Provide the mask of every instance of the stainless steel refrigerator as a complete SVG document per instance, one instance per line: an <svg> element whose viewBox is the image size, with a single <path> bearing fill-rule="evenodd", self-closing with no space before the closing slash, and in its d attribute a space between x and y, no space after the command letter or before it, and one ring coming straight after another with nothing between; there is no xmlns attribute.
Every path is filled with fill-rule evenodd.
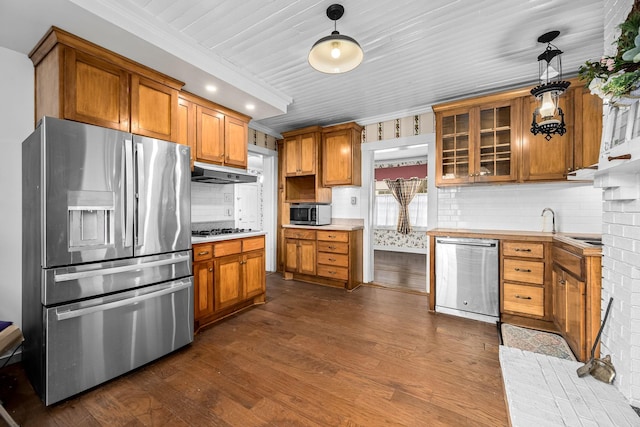
<svg viewBox="0 0 640 427"><path fill-rule="evenodd" d="M191 261L190 218L190 179L189 148L173 143L75 122L46 117L22 144L23 192L23 329L26 340L23 355L25 369L36 391L47 405L60 401L145 364L191 342L193 338L193 281Z"/></svg>

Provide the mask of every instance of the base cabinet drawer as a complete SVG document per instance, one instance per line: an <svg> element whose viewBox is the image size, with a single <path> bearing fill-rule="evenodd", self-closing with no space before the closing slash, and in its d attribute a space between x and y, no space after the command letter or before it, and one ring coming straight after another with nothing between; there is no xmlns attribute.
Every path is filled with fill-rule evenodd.
<svg viewBox="0 0 640 427"><path fill-rule="evenodd" d="M322 241L340 242L349 243L349 232L343 231L317 231L317 240Z"/></svg>
<svg viewBox="0 0 640 427"><path fill-rule="evenodd" d="M328 252L344 254L349 254L349 244L347 243L332 242L322 241L317 242L318 251L324 252Z"/></svg>
<svg viewBox="0 0 640 427"><path fill-rule="evenodd" d="M533 258L542 259L544 256L544 243L527 242L511 241L507 241L503 242L502 249L503 256L508 257L514 257Z"/></svg>
<svg viewBox="0 0 640 427"><path fill-rule="evenodd" d="M332 266L347 267L349 266L349 259L347 255L321 252L318 252L318 258L317 260L318 264L323 264Z"/></svg>
<svg viewBox="0 0 640 427"><path fill-rule="evenodd" d="M505 311L536 316L544 317L544 288L540 287L514 284L510 283L504 283L503 307Z"/></svg>
<svg viewBox="0 0 640 427"><path fill-rule="evenodd" d="M504 259L504 267L503 276L504 280L529 283L543 285L544 283L544 262L534 261L527 261L511 259Z"/></svg>
<svg viewBox="0 0 640 427"><path fill-rule="evenodd" d="M343 280L348 280L349 274L348 268L332 266L324 265L317 265L317 275L334 279Z"/></svg>

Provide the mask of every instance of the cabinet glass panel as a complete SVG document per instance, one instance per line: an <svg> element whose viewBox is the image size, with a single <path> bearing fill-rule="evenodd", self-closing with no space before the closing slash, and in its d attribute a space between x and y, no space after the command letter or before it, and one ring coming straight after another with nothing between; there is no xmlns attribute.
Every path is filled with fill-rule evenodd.
<svg viewBox="0 0 640 427"><path fill-rule="evenodd" d="M480 137L479 152L480 156L478 176L503 176L511 174L511 149L510 106L502 106L504 107L488 108L480 110Z"/></svg>
<svg viewBox="0 0 640 427"><path fill-rule="evenodd" d="M469 113L463 114L442 117L442 175L443 179L453 179L461 177L468 177L469 173Z"/></svg>

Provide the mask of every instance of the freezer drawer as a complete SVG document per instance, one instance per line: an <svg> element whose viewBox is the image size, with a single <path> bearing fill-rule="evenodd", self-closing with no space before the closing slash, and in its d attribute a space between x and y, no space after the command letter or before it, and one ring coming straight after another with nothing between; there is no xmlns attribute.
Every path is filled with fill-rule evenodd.
<svg viewBox="0 0 640 427"><path fill-rule="evenodd" d="M491 239L436 238L436 311L446 312L489 322L497 321L499 317L499 278L498 241Z"/></svg>
<svg viewBox="0 0 640 427"><path fill-rule="evenodd" d="M192 275L192 269L191 250L185 251L119 260L77 265L43 270L42 304L48 306L65 303L82 299L94 298L99 296L178 279Z"/></svg>
<svg viewBox="0 0 640 427"><path fill-rule="evenodd" d="M45 330L45 369L41 393L46 405L57 402L143 365L191 342L193 338L193 278L190 277L104 297L51 308L43 308L46 325Z"/></svg>

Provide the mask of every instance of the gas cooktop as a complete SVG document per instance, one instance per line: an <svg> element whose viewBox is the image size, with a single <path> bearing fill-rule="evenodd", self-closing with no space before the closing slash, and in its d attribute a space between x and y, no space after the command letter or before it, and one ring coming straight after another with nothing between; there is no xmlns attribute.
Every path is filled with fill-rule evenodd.
<svg viewBox="0 0 640 427"><path fill-rule="evenodd" d="M241 228L218 228L214 229L206 230L201 230L197 231L192 229L192 236L203 237L222 235L231 234L237 234L254 232L258 230L256 230Z"/></svg>

